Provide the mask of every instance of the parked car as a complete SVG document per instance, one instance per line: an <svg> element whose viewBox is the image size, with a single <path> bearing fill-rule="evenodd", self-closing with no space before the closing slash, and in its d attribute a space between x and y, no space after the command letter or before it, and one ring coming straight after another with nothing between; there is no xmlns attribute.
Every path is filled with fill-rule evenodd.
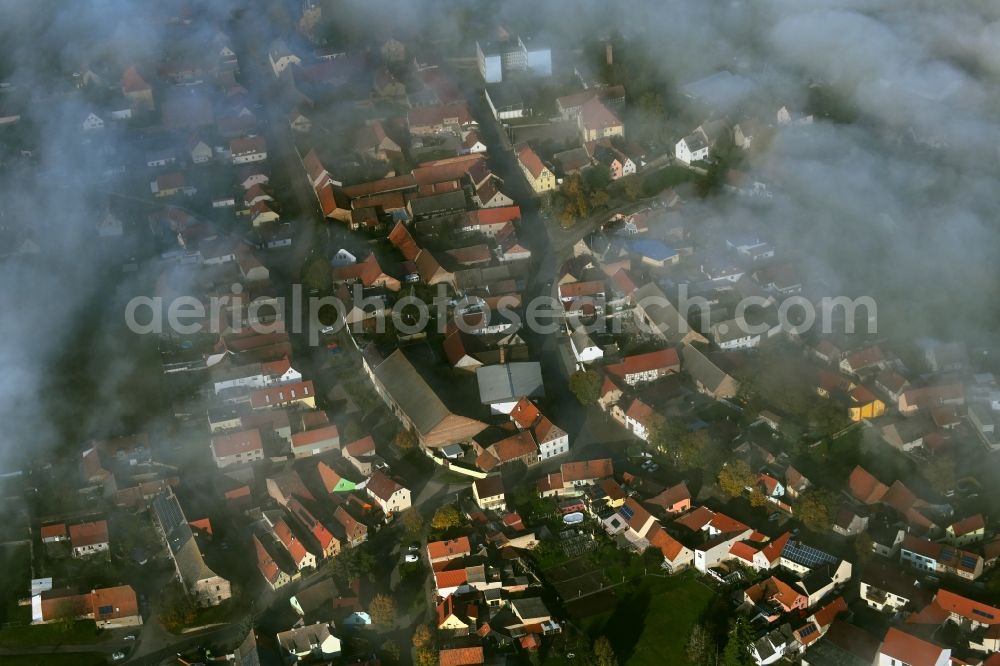
<svg viewBox="0 0 1000 666"><path fill-rule="evenodd" d="M112 653L111 657L113 661L120 661L125 659L125 653L120 651L117 651Z"/></svg>
<svg viewBox="0 0 1000 666"><path fill-rule="evenodd" d="M419 561L419 556L414 553L407 553L404 558L405 563L415 563Z"/></svg>
<svg viewBox="0 0 1000 666"><path fill-rule="evenodd" d="M408 551L412 553L419 552L420 548L420 544L415 542L408 545Z"/></svg>
<svg viewBox="0 0 1000 666"><path fill-rule="evenodd" d="M131 641L137 640L136 639L136 635L134 634L129 634L124 637L124 640Z"/></svg>

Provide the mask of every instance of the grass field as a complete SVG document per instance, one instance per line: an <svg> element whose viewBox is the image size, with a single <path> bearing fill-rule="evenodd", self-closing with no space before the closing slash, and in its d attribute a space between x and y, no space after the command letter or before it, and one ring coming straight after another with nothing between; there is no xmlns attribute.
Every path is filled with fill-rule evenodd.
<svg viewBox="0 0 1000 666"><path fill-rule="evenodd" d="M67 628L60 623L13 627L0 630L0 647L56 646L61 645L81 645L99 642L106 639L108 635L98 630L93 620L82 620L75 622L72 626ZM4 658L0 658L0 663L5 663Z"/></svg>
<svg viewBox="0 0 1000 666"><path fill-rule="evenodd" d="M686 664L685 646L692 627L699 622L713 600L714 592L698 581L692 573L669 578L646 577L626 595L624 587L617 589L619 601L614 610L601 618L594 618L587 622L588 632L593 638L603 634L609 638L621 663L638 666L661 666L665 664Z"/></svg>

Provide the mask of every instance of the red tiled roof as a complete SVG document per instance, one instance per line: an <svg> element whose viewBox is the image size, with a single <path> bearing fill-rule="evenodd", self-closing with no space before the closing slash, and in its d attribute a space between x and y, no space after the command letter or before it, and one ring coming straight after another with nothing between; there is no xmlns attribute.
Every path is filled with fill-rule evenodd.
<svg viewBox="0 0 1000 666"><path fill-rule="evenodd" d="M630 274L626 269L622 268L617 271L611 278L612 282L619 292L626 296L631 295L637 288L635 283Z"/></svg>
<svg viewBox="0 0 1000 666"><path fill-rule="evenodd" d="M126 585L95 589L91 595L95 621L105 621L113 619L138 616L139 612L138 602L135 592L131 586Z"/></svg>
<svg viewBox="0 0 1000 666"><path fill-rule="evenodd" d="M440 650L439 655L439 662L440 666L475 666L484 663L484 652L481 646L469 647L445 649Z"/></svg>
<svg viewBox="0 0 1000 666"><path fill-rule="evenodd" d="M647 420L655 414L654 410L640 399L636 398L631 403L625 413L626 416L644 425L647 425Z"/></svg>
<svg viewBox="0 0 1000 666"><path fill-rule="evenodd" d="M715 514L708 508L704 506L699 506L693 510L674 520L674 524L681 525L691 530L696 532L701 530L712 521Z"/></svg>
<svg viewBox="0 0 1000 666"><path fill-rule="evenodd" d="M310 380L302 382L298 382L259 389L251 392L250 401L253 408L261 408L286 404L296 400L311 398L315 397L313 382Z"/></svg>
<svg viewBox="0 0 1000 666"><path fill-rule="evenodd" d="M274 560L264 547L257 535L252 535L257 563L258 568L263 577L272 584L277 580L280 573L280 569Z"/></svg>
<svg viewBox="0 0 1000 666"><path fill-rule="evenodd" d="M981 603L944 589L939 589L935 598L935 603L948 612L958 615L981 624L995 626L1000 624L1000 609L986 604Z"/></svg>
<svg viewBox="0 0 1000 666"><path fill-rule="evenodd" d="M849 489L852 496L863 503L870 505L879 502L889 489L881 482L859 465L851 472L848 483Z"/></svg>
<svg viewBox="0 0 1000 666"><path fill-rule="evenodd" d="M620 363L609 366L605 370L623 378L628 375L657 370L679 369L680 365L679 355L675 349L670 348L626 357Z"/></svg>
<svg viewBox="0 0 1000 666"><path fill-rule="evenodd" d="M559 295L562 300L574 299L585 296L596 296L605 293L605 285L604 281L598 280L589 281L566 283L559 286Z"/></svg>
<svg viewBox="0 0 1000 666"><path fill-rule="evenodd" d="M526 431L523 431L492 444L489 448L490 452L494 455L501 464L515 461L533 454L537 452L537 447L530 433Z"/></svg>
<svg viewBox="0 0 1000 666"><path fill-rule="evenodd" d="M454 587L458 587L466 583L468 579L466 568L459 568L461 569L438 571L434 572L436 588L441 589Z"/></svg>
<svg viewBox="0 0 1000 666"><path fill-rule="evenodd" d="M388 235L388 239L400 252L406 261L414 261L420 252L420 248L408 230L402 222L398 222Z"/></svg>
<svg viewBox="0 0 1000 666"><path fill-rule="evenodd" d="M128 93L141 92L151 90L151 86L145 80L138 72L134 65L128 67L124 72L122 76L121 85L124 93Z"/></svg>
<svg viewBox="0 0 1000 666"><path fill-rule="evenodd" d="M77 524L69 526L69 537L73 548L90 546L109 542L108 529L108 525L106 520L101 520L90 522Z"/></svg>
<svg viewBox="0 0 1000 666"><path fill-rule="evenodd" d="M899 660L911 666L935 666L943 651L941 647L895 628L891 627L884 638L879 650L880 654Z"/></svg>
<svg viewBox="0 0 1000 666"><path fill-rule="evenodd" d="M744 531L750 528L741 522L726 515L721 513L715 513L709 523L711 527L718 530L724 534Z"/></svg>
<svg viewBox="0 0 1000 666"><path fill-rule="evenodd" d="M212 437L211 446L216 457L221 458L259 450L263 449L259 429L240 431L219 435Z"/></svg>
<svg viewBox="0 0 1000 666"><path fill-rule="evenodd" d="M234 139L230 142L230 148L232 155L236 156L266 152L266 141L263 136L252 136L248 137L241 137Z"/></svg>
<svg viewBox="0 0 1000 666"><path fill-rule="evenodd" d="M614 472L613 464L611 458L603 458L561 464L560 473L563 483L571 483L579 481L595 480L613 476Z"/></svg>
<svg viewBox="0 0 1000 666"><path fill-rule="evenodd" d="M521 397L513 409L510 414L511 419L522 429L529 429L535 424L541 415L539 409L526 397Z"/></svg>
<svg viewBox="0 0 1000 666"><path fill-rule="evenodd" d="M977 513L957 521L950 526L956 537L962 536L985 528L985 522L982 514Z"/></svg>
<svg viewBox="0 0 1000 666"><path fill-rule="evenodd" d="M830 625L839 614L847 611L848 607L843 597L838 597L815 612L813 617L816 623L820 628L824 628Z"/></svg>
<svg viewBox="0 0 1000 666"><path fill-rule="evenodd" d="M416 187L416 182L411 174L403 174L405 175L393 176L384 178L364 183L346 186L342 188L345 195L353 199L410 189Z"/></svg>
<svg viewBox="0 0 1000 666"><path fill-rule="evenodd" d="M40 527L40 536L42 539L51 538L65 538L67 535L67 529L64 523L44 526Z"/></svg>
<svg viewBox="0 0 1000 666"><path fill-rule="evenodd" d="M302 447L329 440L339 439L339 432L336 425L329 425L329 426L308 430L298 433L292 435L292 448Z"/></svg>
<svg viewBox="0 0 1000 666"><path fill-rule="evenodd" d="M747 542L741 541L733 543L730 549L729 554L741 559L749 563L752 563L754 557L760 550Z"/></svg>
<svg viewBox="0 0 1000 666"><path fill-rule="evenodd" d="M471 545L468 537L463 537L456 539L444 541L439 541L428 543L427 548L429 559L434 560L448 559L448 560L467 555L471 553Z"/></svg>
<svg viewBox="0 0 1000 666"><path fill-rule="evenodd" d="M690 491L684 482L680 482L657 495L647 500L646 503L662 507L668 509L680 502L691 499Z"/></svg>
<svg viewBox="0 0 1000 666"><path fill-rule="evenodd" d="M646 538L651 546L659 548L665 559L672 562L684 548L683 544L672 537L657 523L652 526L646 536Z"/></svg>
<svg viewBox="0 0 1000 666"><path fill-rule="evenodd" d="M278 519L273 526L273 530L276 536L292 557L297 566L306 556L306 550L302 544L292 533L287 523L282 519Z"/></svg>
<svg viewBox="0 0 1000 666"><path fill-rule="evenodd" d="M527 143L520 145L517 149L517 155L520 162L531 174L534 178L538 178L546 168L536 153Z"/></svg>
<svg viewBox="0 0 1000 666"><path fill-rule="evenodd" d="M582 105L580 111L580 122L583 127L587 129L604 129L623 125L618 116L600 101L597 97L593 97Z"/></svg>
<svg viewBox="0 0 1000 666"><path fill-rule="evenodd" d="M407 115L408 126L424 127L442 124L447 120L457 119L459 123L464 125L472 122L472 117L465 102L458 102L450 104L434 106L420 107L410 109Z"/></svg>
<svg viewBox="0 0 1000 666"><path fill-rule="evenodd" d="M880 363L884 361L884 356L881 350L878 346L873 346L858 351L848 355L845 360L850 368L855 371L861 369Z"/></svg>
<svg viewBox="0 0 1000 666"><path fill-rule="evenodd" d="M376 497L384 501L388 501L392 496L396 492L404 488L401 485L380 470L376 470L369 480L366 487L369 492Z"/></svg>

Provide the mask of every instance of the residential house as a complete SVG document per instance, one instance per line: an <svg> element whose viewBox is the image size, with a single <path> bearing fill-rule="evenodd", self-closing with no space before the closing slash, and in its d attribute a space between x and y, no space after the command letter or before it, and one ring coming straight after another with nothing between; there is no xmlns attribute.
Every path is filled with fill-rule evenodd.
<svg viewBox="0 0 1000 666"><path fill-rule="evenodd" d="M327 623L317 623L310 625L296 627L289 630L277 633L276 638L278 644L287 656L296 660L306 660L311 658L322 659L330 659L341 655L341 640L331 633L331 625Z"/></svg>
<svg viewBox="0 0 1000 666"><path fill-rule="evenodd" d="M266 141L263 136L250 136L233 139L230 143L230 152L233 165L240 165L249 163L262 161L267 158L267 152Z"/></svg>
<svg viewBox="0 0 1000 666"><path fill-rule="evenodd" d="M427 545L427 554L430 565L441 565L456 559L466 557L472 554L470 540L464 536L452 540L429 542ZM440 568L436 566L433 568L437 569Z"/></svg>
<svg viewBox="0 0 1000 666"><path fill-rule="evenodd" d="M374 439L370 435L345 445L342 450L343 457L361 474L366 477L370 476L373 472L375 462L377 457Z"/></svg>
<svg viewBox="0 0 1000 666"><path fill-rule="evenodd" d="M544 386L542 380L540 363L535 362L511 362L498 365L481 366L475 370L481 404L489 406L493 414L509 414L522 397L537 398L544 397Z"/></svg>
<svg viewBox="0 0 1000 666"><path fill-rule="evenodd" d="M581 138L584 143L614 136L624 136L624 125L618 115L609 108L597 97L593 97L581 106L577 119L577 123Z"/></svg>
<svg viewBox="0 0 1000 666"><path fill-rule="evenodd" d="M921 598L924 594L915 578L895 568L884 566L877 567L869 566L863 570L860 581L860 598L870 607L879 611L897 612L911 606Z"/></svg>
<svg viewBox="0 0 1000 666"><path fill-rule="evenodd" d="M520 463L529 466L538 463L538 448L530 431L521 431L485 447L474 441L474 449L477 453L476 464L479 469L488 472L505 465Z"/></svg>
<svg viewBox="0 0 1000 666"><path fill-rule="evenodd" d="M663 350L628 356L618 363L605 366L605 371L619 378L627 384L633 386L643 383L654 381L670 374L679 372L681 367L679 355L675 349L669 348Z"/></svg>
<svg viewBox="0 0 1000 666"><path fill-rule="evenodd" d="M879 647L876 666L948 666L952 663L951 658L951 650L940 646L894 627L890 627Z"/></svg>
<svg viewBox="0 0 1000 666"><path fill-rule="evenodd" d="M257 389L250 393L250 404L253 409L270 409L297 405L315 410L315 391L311 380L307 380Z"/></svg>
<svg viewBox="0 0 1000 666"><path fill-rule="evenodd" d="M141 76L135 66L131 65L123 72L121 80L121 89L122 93L129 102L130 108L134 111L151 111L154 107L154 101L152 88L148 82Z"/></svg>
<svg viewBox="0 0 1000 666"><path fill-rule="evenodd" d="M635 304L634 319L640 330L664 340L670 345L680 345L694 342L707 343L707 339L692 328L684 317L670 301L657 284L650 282L636 290L631 297Z"/></svg>
<svg viewBox="0 0 1000 666"><path fill-rule="evenodd" d="M291 581L290 576L277 564L272 555L268 552L260 538L256 534L252 534L251 538L254 548L258 571L268 584L272 591L282 587Z"/></svg>
<svg viewBox="0 0 1000 666"><path fill-rule="evenodd" d="M955 575L968 580L975 580L981 576L984 568L984 560L980 555L948 545L934 542L908 533L904 538L900 547L900 559L902 563L926 572Z"/></svg>
<svg viewBox="0 0 1000 666"><path fill-rule="evenodd" d="M100 553L107 553L109 549L108 525L106 520L95 521L70 525L69 530L69 538L73 557L88 557Z"/></svg>
<svg viewBox="0 0 1000 666"><path fill-rule="evenodd" d="M522 143L515 147L519 166L533 192L540 194L556 189L556 179L554 174L542 161L528 143Z"/></svg>
<svg viewBox="0 0 1000 666"><path fill-rule="evenodd" d="M376 470L368 480L365 488L367 493L378 505L387 517L406 510L411 507L411 495L410 490L406 488L380 470Z"/></svg>
<svg viewBox="0 0 1000 666"><path fill-rule="evenodd" d="M682 345L680 354L684 371L690 375L699 391L711 396L716 399L727 399L735 397L738 391L739 385L737 381L718 367L706 356L694 347L686 343Z"/></svg>
<svg viewBox="0 0 1000 666"><path fill-rule="evenodd" d="M343 531L347 543L352 547L356 547L363 543L367 540L367 534L368 530L367 526L357 520L342 506L338 506L334 513L334 520L339 524Z"/></svg>
<svg viewBox="0 0 1000 666"><path fill-rule="evenodd" d="M566 432L554 424L540 412L527 396L522 396L510 413L511 420L522 430L527 430L531 432L539 449L539 460L545 460L567 452L569 448L569 438Z"/></svg>
<svg viewBox="0 0 1000 666"><path fill-rule="evenodd" d="M951 545L962 547L966 546L970 544L982 542L985 537L985 521L982 515L978 513L966 517L951 524L946 529L946 538Z"/></svg>
<svg viewBox="0 0 1000 666"><path fill-rule="evenodd" d="M271 47L268 52L268 59L275 77L278 78L292 65L301 66L301 60L298 56L291 52L283 41L276 41Z"/></svg>
<svg viewBox="0 0 1000 666"><path fill-rule="evenodd" d="M473 497L475 502L481 509L486 510L507 511L504 485L500 474L492 474L484 478L473 481Z"/></svg>
<svg viewBox="0 0 1000 666"><path fill-rule="evenodd" d="M911 388L905 391L900 395L897 406L901 414L908 415L914 414L921 410L925 410L940 406L959 406L965 403L964 387L960 384L945 384L920 388Z"/></svg>
<svg viewBox="0 0 1000 666"><path fill-rule="evenodd" d="M339 430L335 424L304 431L292 435L291 440L292 452L295 457L301 457L317 455L333 450L339 450L340 446Z"/></svg>
<svg viewBox="0 0 1000 666"><path fill-rule="evenodd" d="M265 521L269 524L271 532L291 558L296 570L300 572L308 567L314 569L316 565L316 558L314 554L309 552L305 546L292 531L287 522L282 518L271 518L265 515Z"/></svg>
<svg viewBox="0 0 1000 666"><path fill-rule="evenodd" d="M65 621L69 617L77 620L92 619L99 629L110 629L134 627L142 625L142 619L137 598L133 588L129 584L106 588L96 588L87 593L76 594L66 590L45 590L32 594L30 601L32 624L42 624Z"/></svg>
<svg viewBox="0 0 1000 666"><path fill-rule="evenodd" d="M681 482L668 488L657 495L645 500L645 504L668 515L679 515L691 509L691 494L685 482Z"/></svg>
<svg viewBox="0 0 1000 666"><path fill-rule="evenodd" d="M264 451L260 432L257 428L253 429L220 434L213 436L210 444L213 460L218 467L222 468L236 464L246 464L264 459Z"/></svg>

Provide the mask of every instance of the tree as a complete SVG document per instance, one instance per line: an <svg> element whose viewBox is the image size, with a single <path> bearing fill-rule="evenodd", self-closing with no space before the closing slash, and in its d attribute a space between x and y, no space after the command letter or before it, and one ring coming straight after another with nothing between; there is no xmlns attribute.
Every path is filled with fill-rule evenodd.
<svg viewBox="0 0 1000 666"><path fill-rule="evenodd" d="M751 491L750 498L749 497L751 506L758 508L766 506L767 502L767 498L759 488L755 488Z"/></svg>
<svg viewBox="0 0 1000 666"><path fill-rule="evenodd" d="M411 538L419 537L423 530L424 524L423 518L416 508L412 507L403 513L402 518L402 522L407 535Z"/></svg>
<svg viewBox="0 0 1000 666"><path fill-rule="evenodd" d="M400 659L401 653L400 647L396 641L389 639L384 642L381 646L380 649L383 659L392 663L398 663Z"/></svg>
<svg viewBox="0 0 1000 666"><path fill-rule="evenodd" d="M873 541L870 535L866 532L862 532L854 539L853 546L857 562L863 565L870 561L873 556Z"/></svg>
<svg viewBox="0 0 1000 666"><path fill-rule="evenodd" d="M596 403L599 397L600 387L600 377L597 372L590 370L578 370L569 377L569 387L580 403L584 405L588 405Z"/></svg>
<svg viewBox="0 0 1000 666"><path fill-rule="evenodd" d="M460 525L462 521L462 515L457 508L451 505L446 505L439 508L432 517L431 524L432 528L439 531L443 531L454 528Z"/></svg>
<svg viewBox="0 0 1000 666"><path fill-rule="evenodd" d="M375 566L375 559L369 552L361 548L345 548L335 557L328 561L327 567L335 579L340 583L347 583L356 577L370 578Z"/></svg>
<svg viewBox="0 0 1000 666"><path fill-rule="evenodd" d="M753 633L746 619L741 615L735 621L729 632L728 637L723 653L721 662L722 666L752 666L756 663L751 653L751 646L753 642Z"/></svg>
<svg viewBox="0 0 1000 666"><path fill-rule="evenodd" d="M711 637L703 624L696 624L692 629L685 648L688 659L691 663L700 665L705 663L708 659L713 650L712 641Z"/></svg>
<svg viewBox="0 0 1000 666"><path fill-rule="evenodd" d="M609 639L605 636L601 636L595 642L593 647L595 662L595 666L618 666L619 663Z"/></svg>
<svg viewBox="0 0 1000 666"><path fill-rule="evenodd" d="M624 191L626 198L630 201L635 201L642 197L643 193L643 183L641 179L635 176L625 179Z"/></svg>
<svg viewBox="0 0 1000 666"><path fill-rule="evenodd" d="M166 587L160 596L157 606L157 614L162 625L169 631L173 633L178 633L183 629L193 624L197 616L197 607L193 600L186 592L179 582L174 582Z"/></svg>
<svg viewBox="0 0 1000 666"><path fill-rule="evenodd" d="M796 508L797 513L805 525L811 529L818 531L826 530L831 526L836 505L836 497L829 491L822 489L818 489L804 495L800 500Z"/></svg>
<svg viewBox="0 0 1000 666"><path fill-rule="evenodd" d="M385 594L375 594L369 605L369 613L374 624L382 626L391 626L395 620L396 612L395 600L392 596Z"/></svg>
<svg viewBox="0 0 1000 666"><path fill-rule="evenodd" d="M414 448L418 442L418 438L414 429L410 428L400 428L397 431L393 441L396 446L403 450L408 450Z"/></svg>
<svg viewBox="0 0 1000 666"><path fill-rule="evenodd" d="M731 497L737 497L743 494L746 488L753 486L755 478L753 473L748 464L740 459L729 463L723 467L718 476L718 483L721 490L727 495Z"/></svg>
<svg viewBox="0 0 1000 666"><path fill-rule="evenodd" d="M434 635L430 628L426 625L418 625L413 635L412 642L415 649L415 661L417 666L438 666L438 653L435 644Z"/></svg>

